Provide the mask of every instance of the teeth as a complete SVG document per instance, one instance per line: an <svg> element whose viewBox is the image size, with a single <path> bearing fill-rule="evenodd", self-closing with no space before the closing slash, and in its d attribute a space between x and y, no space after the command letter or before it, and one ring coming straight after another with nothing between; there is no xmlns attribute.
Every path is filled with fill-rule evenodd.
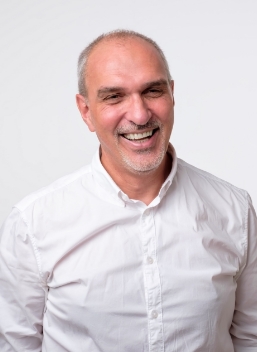
<svg viewBox="0 0 257 352"><path fill-rule="evenodd" d="M124 134L124 137L130 140L137 140L146 138L150 136L152 136L153 132L153 130L150 131L142 133L136 133Z"/></svg>

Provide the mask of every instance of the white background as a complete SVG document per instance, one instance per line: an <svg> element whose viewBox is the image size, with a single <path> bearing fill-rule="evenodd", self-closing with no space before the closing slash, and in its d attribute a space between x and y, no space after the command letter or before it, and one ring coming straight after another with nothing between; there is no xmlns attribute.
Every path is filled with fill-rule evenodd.
<svg viewBox="0 0 257 352"><path fill-rule="evenodd" d="M11 206L27 194L84 165L89 162L98 145L96 137L88 131L77 110L74 97L77 91L76 74L77 57L84 47L100 33L118 28L133 29L149 36L158 42L166 54L175 83L176 115L175 125L171 140L177 151L178 156L189 162L249 191L257 207L257 169L256 162L257 140L256 136L257 100L257 0L132 0L128 1L104 0L0 0L0 166L0 224L10 211Z"/></svg>

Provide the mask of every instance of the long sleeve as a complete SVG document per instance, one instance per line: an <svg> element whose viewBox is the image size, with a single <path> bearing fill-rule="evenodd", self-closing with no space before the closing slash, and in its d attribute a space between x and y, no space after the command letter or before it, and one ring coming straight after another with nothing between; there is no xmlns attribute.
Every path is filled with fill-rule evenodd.
<svg viewBox="0 0 257 352"><path fill-rule="evenodd" d="M42 348L42 326L43 314L47 289L44 285L39 271L38 264L26 221L21 216L18 210L15 207L3 225L0 234L0 332L0 352L28 351L39 352Z"/></svg>
<svg viewBox="0 0 257 352"><path fill-rule="evenodd" d="M234 316L231 329L230 331L232 336L235 352L257 352L257 220L255 212L250 200L249 199L248 216L248 221L246 222L247 234L246 246L247 250L246 264L237 282L236 300Z"/></svg>

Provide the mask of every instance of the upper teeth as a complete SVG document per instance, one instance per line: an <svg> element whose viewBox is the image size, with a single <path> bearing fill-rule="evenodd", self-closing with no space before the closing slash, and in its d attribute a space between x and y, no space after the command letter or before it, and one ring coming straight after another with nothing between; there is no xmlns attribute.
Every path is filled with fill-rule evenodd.
<svg viewBox="0 0 257 352"><path fill-rule="evenodd" d="M141 133L136 133L124 134L125 138L132 140L146 138L150 136L152 136L153 132L153 130L150 131Z"/></svg>

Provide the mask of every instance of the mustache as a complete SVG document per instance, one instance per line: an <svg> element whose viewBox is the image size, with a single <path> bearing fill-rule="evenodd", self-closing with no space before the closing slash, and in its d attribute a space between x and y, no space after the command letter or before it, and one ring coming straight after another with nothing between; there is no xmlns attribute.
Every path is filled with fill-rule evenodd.
<svg viewBox="0 0 257 352"><path fill-rule="evenodd" d="M124 134L136 132L141 131L145 129L154 129L159 128L161 127L159 122L157 121L150 121L143 125L138 125L132 122L128 125L122 126L117 128L116 130L116 134Z"/></svg>

